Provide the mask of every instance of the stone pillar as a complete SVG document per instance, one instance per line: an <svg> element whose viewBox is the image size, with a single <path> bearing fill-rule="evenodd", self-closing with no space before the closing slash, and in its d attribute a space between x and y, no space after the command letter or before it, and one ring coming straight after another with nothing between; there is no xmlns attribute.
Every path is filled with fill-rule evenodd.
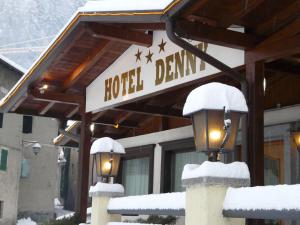
<svg viewBox="0 0 300 225"><path fill-rule="evenodd" d="M122 197L124 194L124 189L122 185L118 184L110 184L102 183L98 182L95 186L91 188L89 193L92 198L92 210L91 225L107 225L108 222L120 222L121 220L121 215L114 215L110 214L107 212L107 208L109 203L109 200L114 197Z"/></svg>
<svg viewBox="0 0 300 225"><path fill-rule="evenodd" d="M245 225L245 219L237 218L230 218L224 217L222 213L223 209L223 203L225 198L226 192L229 187L233 187L250 186L250 179L223 178L218 177L206 176L191 178L187 179L183 179L183 185L186 186L186 206L185 225Z"/></svg>

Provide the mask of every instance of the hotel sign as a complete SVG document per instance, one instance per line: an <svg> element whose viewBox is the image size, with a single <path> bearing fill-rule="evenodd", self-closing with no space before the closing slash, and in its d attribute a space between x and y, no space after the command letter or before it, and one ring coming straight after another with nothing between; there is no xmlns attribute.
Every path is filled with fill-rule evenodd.
<svg viewBox="0 0 300 225"><path fill-rule="evenodd" d="M172 43L167 37L165 31L159 31L153 33L153 45L149 48L133 45L123 54L88 86L86 92L86 112L95 112L110 108L133 101L139 98L147 97L148 95L168 89L194 80L198 80L204 77L215 74L220 71L196 57L189 52ZM199 42L192 42L193 45L218 59L231 67L236 67L244 64L244 51L233 49L205 43Z"/></svg>

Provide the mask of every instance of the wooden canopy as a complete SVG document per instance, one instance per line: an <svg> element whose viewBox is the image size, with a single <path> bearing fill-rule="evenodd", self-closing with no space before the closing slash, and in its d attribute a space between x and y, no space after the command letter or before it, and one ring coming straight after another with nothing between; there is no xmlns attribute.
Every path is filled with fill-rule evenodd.
<svg viewBox="0 0 300 225"><path fill-rule="evenodd" d="M86 215L88 188L89 153L91 138L89 127L91 120L97 124L94 137L107 136L117 138L169 129L190 124L190 120L182 117L181 111L185 99L190 90L202 83L214 80L228 83L238 86L239 84L219 73L202 80L182 85L167 91L158 93L130 104L124 105L91 115L85 113L85 90L87 86L133 44L148 46L152 45L152 30L165 30L165 21L171 19L174 24L175 33L184 38L245 50L245 67L235 68L241 73L245 72L248 88L247 97L249 110L246 136L242 139L248 139L244 146L243 158L247 161L249 166L253 185L264 185L264 155L263 145L264 141L263 124L264 109L279 107L300 103L299 75L300 49L300 0L249 0L245 1L237 0L173 0L163 9L155 10L79 11L29 70L25 74L20 81L0 103L0 111L52 117L62 120L82 120L81 129L78 182L77 209L84 222ZM234 26L244 27L244 33L227 29ZM263 88L263 82L265 76L267 84L265 94ZM100 5L106 1L99 1Z"/></svg>
<svg viewBox="0 0 300 225"><path fill-rule="evenodd" d="M298 76L292 76L299 73L300 48L299 41L300 18L299 17L300 5L299 1L284 0L271 1L257 0L246 1L234 0L213 0L183 1L178 0L172 2L167 8L159 12L140 12L136 14L132 12L110 14L101 12L86 13L80 12L76 15L16 86L1 102L1 111L57 118L63 120L80 120L85 102L85 90L87 86L133 44L145 46L150 46L152 42L152 36L151 31L165 29L164 16L176 14L178 8L185 6L185 10L176 16L176 33L187 38L240 49L251 50L249 57L259 57L268 60L266 77L268 86L266 96L265 108L274 108L277 103L274 98L279 89L284 87L283 83L290 79L289 85L296 84L299 80ZM92 119L96 124L94 137L109 136L118 138L182 126L190 124L189 119L183 118L181 112L184 101L190 90L208 80L203 80L183 87L179 85L176 89L136 102L95 114ZM292 91L284 96L280 106L299 103L300 90L295 86ZM206 79L230 83L237 86L238 84L225 77L220 73ZM246 33L241 33L226 29L232 26L244 26ZM243 73L244 69L242 66L239 70ZM266 53L260 54L265 49Z"/></svg>

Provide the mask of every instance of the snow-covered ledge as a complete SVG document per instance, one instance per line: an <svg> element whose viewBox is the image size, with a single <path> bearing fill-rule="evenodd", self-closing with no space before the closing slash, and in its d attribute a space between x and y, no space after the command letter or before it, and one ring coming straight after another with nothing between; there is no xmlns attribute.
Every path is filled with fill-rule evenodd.
<svg viewBox="0 0 300 225"><path fill-rule="evenodd" d="M240 217L252 219L300 219L300 184L295 185L284 185L266 186L262 186L242 188L229 188L226 195L223 207L223 215L229 217Z"/></svg>
<svg viewBox="0 0 300 225"><path fill-rule="evenodd" d="M189 186L197 184L208 185L223 185L233 187L245 187L250 186L250 175L248 167L245 163L241 162L234 162L229 164L225 164L221 162L212 162L206 161L200 165L194 164L189 164L185 165L182 175L182 186Z"/></svg>
<svg viewBox="0 0 300 225"><path fill-rule="evenodd" d="M186 196L185 225L205 225L209 224L218 225L245 225L245 219L235 218L225 218L222 213L223 209L223 204L228 187L237 187L248 186L250 183L250 179L249 170L246 164L241 162L235 162L230 164L226 164L219 162L209 162L207 161L200 165L191 164L184 167L182 178L183 185L186 185Z"/></svg>
<svg viewBox="0 0 300 225"><path fill-rule="evenodd" d="M89 192L90 197L102 196L111 197L120 197L124 196L124 187L120 184L113 184L98 182L95 186L91 186Z"/></svg>

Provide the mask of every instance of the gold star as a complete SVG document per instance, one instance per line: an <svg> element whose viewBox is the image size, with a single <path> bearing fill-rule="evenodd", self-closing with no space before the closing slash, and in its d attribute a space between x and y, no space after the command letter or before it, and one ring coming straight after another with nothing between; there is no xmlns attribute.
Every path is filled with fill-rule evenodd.
<svg viewBox="0 0 300 225"><path fill-rule="evenodd" d="M137 53L135 54L136 58L136 62L139 61L141 61L141 56L142 52L138 49Z"/></svg>
<svg viewBox="0 0 300 225"><path fill-rule="evenodd" d="M152 62L152 59L153 53L150 52L150 48L148 54L149 55L144 56L147 58L147 65L148 63L148 62Z"/></svg>
<svg viewBox="0 0 300 225"><path fill-rule="evenodd" d="M160 49L159 50L159 54L162 50L164 53L165 49L166 41L165 43L163 39L162 39L160 44L158 45Z"/></svg>

